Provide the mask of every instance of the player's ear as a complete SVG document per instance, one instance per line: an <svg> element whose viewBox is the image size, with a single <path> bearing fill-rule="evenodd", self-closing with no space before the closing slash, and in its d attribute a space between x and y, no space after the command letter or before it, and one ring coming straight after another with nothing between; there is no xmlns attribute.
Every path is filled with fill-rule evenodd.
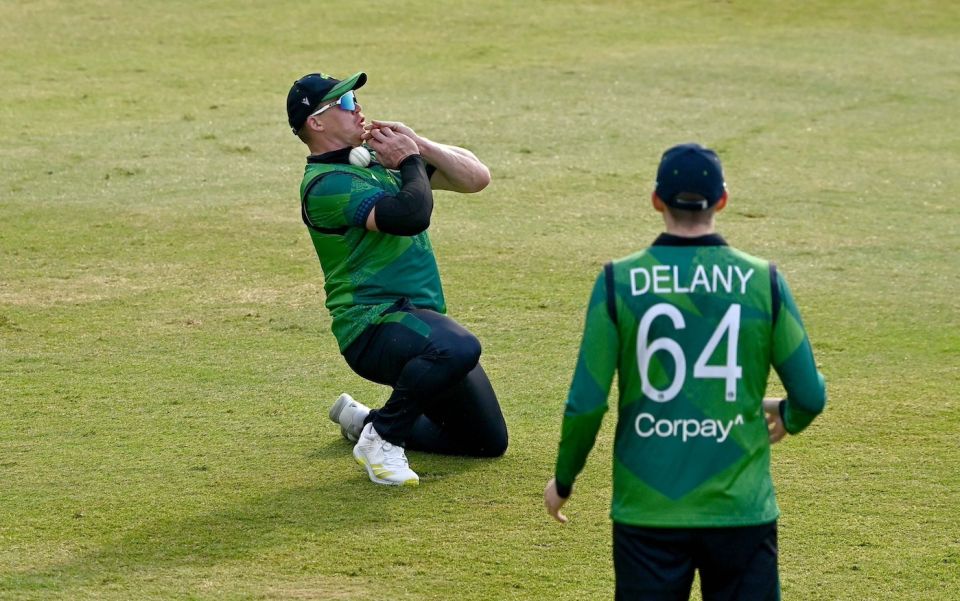
<svg viewBox="0 0 960 601"><path fill-rule="evenodd" d="M662 200L658 196L655 191L651 195L651 202L654 209L658 212L663 213L665 210L665 205Z"/></svg>
<svg viewBox="0 0 960 601"><path fill-rule="evenodd" d="M727 205L728 195L726 191L724 191L723 194L717 204L715 210L717 212L721 211Z"/></svg>

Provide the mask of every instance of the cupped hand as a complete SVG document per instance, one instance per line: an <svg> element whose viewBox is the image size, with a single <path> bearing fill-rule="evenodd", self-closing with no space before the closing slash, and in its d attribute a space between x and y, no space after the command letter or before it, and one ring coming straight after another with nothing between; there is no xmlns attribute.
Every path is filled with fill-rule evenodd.
<svg viewBox="0 0 960 601"><path fill-rule="evenodd" d="M417 135L413 129L401 122L393 121L372 120L371 122L367 124L366 128L371 129L389 129L395 132L409 137L415 141L417 140Z"/></svg>
<svg viewBox="0 0 960 601"><path fill-rule="evenodd" d="M397 169L402 162L408 157L419 153L418 147L415 141L406 135L396 132L390 128L383 128L373 127L364 135L368 146L376 152L378 161L389 169Z"/></svg>
<svg viewBox="0 0 960 601"><path fill-rule="evenodd" d="M557 491L556 482L553 477L548 483L544 491L544 503L548 514L560 523L567 523L568 519L560 510L568 498L560 497Z"/></svg>
<svg viewBox="0 0 960 601"><path fill-rule="evenodd" d="M772 398L763 400L763 411L764 411L769 433L769 440L771 444L775 444L784 438L788 433L783 422L779 406L782 401L779 399Z"/></svg>

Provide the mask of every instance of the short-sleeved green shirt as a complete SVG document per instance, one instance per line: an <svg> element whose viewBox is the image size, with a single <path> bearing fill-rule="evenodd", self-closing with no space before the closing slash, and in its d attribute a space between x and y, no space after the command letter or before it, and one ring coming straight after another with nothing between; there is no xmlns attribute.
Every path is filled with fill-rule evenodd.
<svg viewBox="0 0 960 601"><path fill-rule="evenodd" d="M323 269L326 306L332 318L332 329L342 353L370 324L378 323L383 311L399 299L406 297L414 306L446 313L446 307L434 252L427 231L410 237L366 230L366 219L380 198L398 193L401 183L399 173L374 162L366 169L347 164L345 151L309 158L300 189L302 214Z"/></svg>

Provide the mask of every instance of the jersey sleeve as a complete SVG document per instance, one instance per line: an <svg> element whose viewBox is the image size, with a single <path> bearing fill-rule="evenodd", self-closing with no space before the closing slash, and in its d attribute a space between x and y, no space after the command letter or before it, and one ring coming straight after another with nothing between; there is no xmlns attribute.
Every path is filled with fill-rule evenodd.
<svg viewBox="0 0 960 601"><path fill-rule="evenodd" d="M582 469L594 444L604 415L608 409L608 397L617 362L618 348L618 332L608 309L605 278L602 272L594 285L586 316L584 331L576 366L565 407L555 473L558 490L562 496L568 496L575 479Z"/></svg>
<svg viewBox="0 0 960 601"><path fill-rule="evenodd" d="M780 295L780 305L773 331L773 350L772 359L773 365L787 393L787 397L782 410L784 425L787 431L792 434L798 433L807 427L824 409L826 402L826 393L824 376L817 370L809 340L796 305L784 278L777 272Z"/></svg>
<svg viewBox="0 0 960 601"><path fill-rule="evenodd" d="M384 190L350 173L334 172L320 176L319 180L310 187L306 200L306 209L312 224L322 228L365 227L368 216L379 198L386 194Z"/></svg>
<svg viewBox="0 0 960 601"><path fill-rule="evenodd" d="M437 171L437 168L433 165L429 163L424 160L424 165L427 177L428 180L432 179L433 174ZM399 181L401 180L401 174L399 170L386 170Z"/></svg>

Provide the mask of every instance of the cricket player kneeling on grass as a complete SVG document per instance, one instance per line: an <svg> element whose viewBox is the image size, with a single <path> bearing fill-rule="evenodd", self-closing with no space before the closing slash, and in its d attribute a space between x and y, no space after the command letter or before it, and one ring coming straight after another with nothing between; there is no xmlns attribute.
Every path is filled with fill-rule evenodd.
<svg viewBox="0 0 960 601"><path fill-rule="evenodd" d="M614 371L619 373L619 406L614 448L612 517L616 599L688 599L695 571L699 571L703 601L779 599L776 520L779 514L769 467L771 443L801 431L825 408L825 388L790 290L774 264L731 248L715 230L715 213L723 209L728 199L717 154L694 143L669 148L661 158L652 204L664 217L666 229L649 248L604 265L590 296L583 339L565 410L555 474L543 493L547 510L557 521L567 521L561 511L594 443L604 413ZM787 390L786 400L764 399L771 364Z"/></svg>
<svg viewBox="0 0 960 601"><path fill-rule="evenodd" d="M420 479L409 466L404 448L436 453L492 457L503 455L507 447L507 430L495 393L480 363L481 347L476 337L448 316L436 260L427 231L433 211L433 191L480 192L489 182L489 171L470 150L429 141L398 121L366 121L355 92L368 80L364 72L339 80L318 72L297 79L287 95L287 109L290 128L310 150L300 190L301 214L323 268L326 305L332 317L332 329L347 364L362 377L393 388L383 408L372 410L343 393L329 410L329 417L354 444L353 454L375 484L416 486Z"/></svg>

